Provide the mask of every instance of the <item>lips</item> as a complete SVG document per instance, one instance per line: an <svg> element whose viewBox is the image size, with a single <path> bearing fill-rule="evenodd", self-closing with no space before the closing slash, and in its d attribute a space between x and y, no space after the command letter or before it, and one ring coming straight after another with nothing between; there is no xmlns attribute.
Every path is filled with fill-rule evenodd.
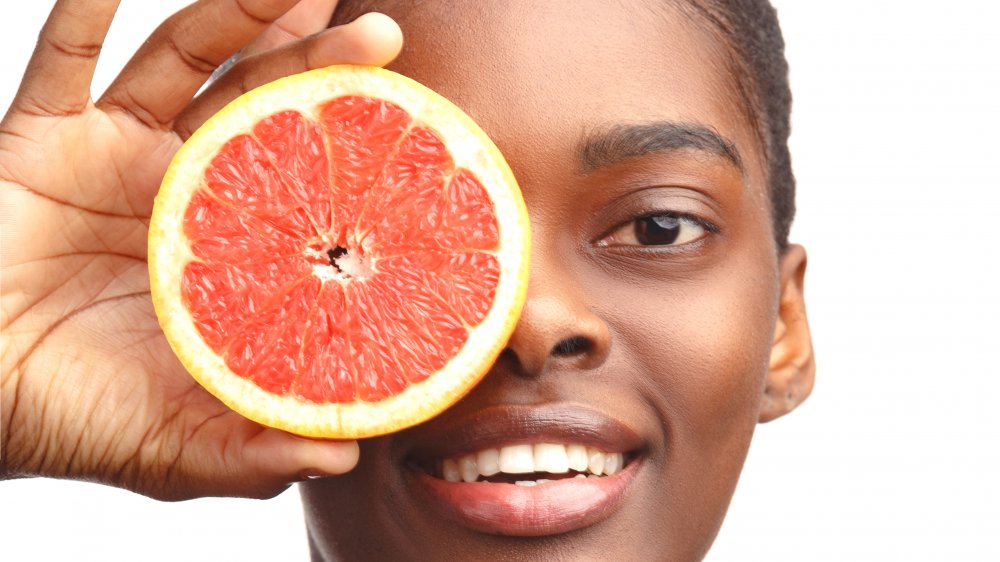
<svg viewBox="0 0 1000 562"><path fill-rule="evenodd" d="M560 404L537 407L509 406L489 408L435 425L434 421L421 430L417 444L406 458L408 485L435 511L469 529L492 534L524 536L537 536L566 532L592 525L610 516L621 506L641 464L643 443L636 433L623 423L596 411L577 405Z"/></svg>

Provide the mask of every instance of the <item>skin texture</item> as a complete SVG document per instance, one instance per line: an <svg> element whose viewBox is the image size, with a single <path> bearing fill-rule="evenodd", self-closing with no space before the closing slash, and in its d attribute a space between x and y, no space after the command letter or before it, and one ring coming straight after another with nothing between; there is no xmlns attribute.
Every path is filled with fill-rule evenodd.
<svg viewBox="0 0 1000 562"><path fill-rule="evenodd" d="M621 10L615 2L573 2L572 7L533 3L479 3L456 9L433 1L418 8L380 6L401 25L406 41L401 55L389 66L445 95L469 113L499 145L521 183L534 234L530 291L525 310L507 349L488 376L466 399L431 422L396 435L361 442L360 467L345 476L307 483L302 487L315 559L699 560L704 556L718 530L737 481L755 425L787 412L806 396L812 380L812 358L801 293L804 253L794 246L778 257L772 233L760 147L718 58L719 43L696 21L664 6ZM424 444L451 441L474 414L513 406L550 406L583 405L631 428L642 440L636 471L620 509L590 526L550 537L507 537L467 528L428 508L413 485L409 460ZM638 156L632 140L625 159L605 158L595 165L581 161L581 148L620 126L666 122L699 125L730 141L743 169L718 151L695 148L665 149ZM715 226L690 242L674 246L638 246L632 220L655 211L692 215ZM574 337L581 343L570 353L559 353L557 345Z"/></svg>
<svg viewBox="0 0 1000 562"><path fill-rule="evenodd" d="M209 495L272 497L306 474L335 474L351 469L357 461L357 444L308 440L254 424L227 409L194 382L171 352L153 313L146 262L146 231L154 195L171 157L192 129L243 91L288 74L337 63L384 64L397 54L401 41L398 27L385 17L372 16L316 34L328 22L336 2L320 0L204 0L181 11L161 24L99 100L90 99L90 83L104 37L118 6L118 0L59 0L50 15L14 102L0 124L0 208L16 210L3 223L2 376L0 415L0 478L42 476L83 479L122 487L160 499L174 500ZM245 56L225 76L194 97L216 66L250 43Z"/></svg>
<svg viewBox="0 0 1000 562"><path fill-rule="evenodd" d="M525 192L535 237L528 301L514 336L486 380L456 407L421 427L361 444L360 466L351 473L302 486L314 556L321 560L555 559L696 560L703 557L722 521L756 423L784 415L809 395L813 378L812 351L802 298L805 253L795 245L779 256L773 240L760 149L719 55L722 47L700 22L662 5L585 2L418 3L383 8L404 28L406 49L392 67L443 93L472 115L503 150ZM93 101L88 86L118 0L58 0L16 98L0 125L0 207L19 210L3 225L2 374L0 398L0 478L42 476L94 480L169 501L216 494L270 497L306 475L342 474L359 462L357 444L313 441L262 428L229 411L194 383L170 352L151 310L145 260L146 228L155 190L172 155L194 128L242 91L287 74L336 63L384 64L396 57L402 38L394 21L374 15L320 32L337 2L318 0L201 0L167 20L147 41L105 94ZM432 510L415 494L413 458L454 436L514 407L562 412L581 406L634 432L641 445L629 448L632 476L616 507L570 533L526 538L483 533ZM662 124L666 120L715 132L731 144L637 151L634 135L614 144L593 142L626 125ZM689 241L674 247L637 247L633 221L652 212L692 216ZM194 97L215 67L242 48L243 56L225 75ZM532 429L540 432L573 424L569 416L554 415Z"/></svg>

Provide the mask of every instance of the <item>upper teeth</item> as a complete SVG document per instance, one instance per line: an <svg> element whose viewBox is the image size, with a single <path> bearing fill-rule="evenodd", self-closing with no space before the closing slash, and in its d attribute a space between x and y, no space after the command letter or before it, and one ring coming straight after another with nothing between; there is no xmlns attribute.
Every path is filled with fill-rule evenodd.
<svg viewBox="0 0 1000 562"><path fill-rule="evenodd" d="M445 480L453 482L476 482L481 476L488 477L498 473L521 474L540 472L559 474L567 473L571 470L595 476L613 475L623 468L625 456L621 453L606 453L597 449L577 444L536 443L506 446L498 449L487 449L460 457L443 460L442 471Z"/></svg>

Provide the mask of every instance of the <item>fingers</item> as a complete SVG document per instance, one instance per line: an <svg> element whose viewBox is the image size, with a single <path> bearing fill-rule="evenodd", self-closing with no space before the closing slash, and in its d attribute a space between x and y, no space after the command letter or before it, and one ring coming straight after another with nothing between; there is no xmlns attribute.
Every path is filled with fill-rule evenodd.
<svg viewBox="0 0 1000 562"><path fill-rule="evenodd" d="M100 51L120 0L59 0L55 5L39 36L38 42L13 105L27 111L49 115L66 115L81 112L90 101L90 87Z"/></svg>
<svg viewBox="0 0 1000 562"><path fill-rule="evenodd" d="M241 56L245 57L264 52L303 38L327 28L339 0L301 0L292 9L276 21L263 33L241 51Z"/></svg>
<svg viewBox="0 0 1000 562"><path fill-rule="evenodd" d="M184 140L209 117L235 98L249 90L285 76L331 65L348 63L383 66L397 56L402 46L402 34L397 24L390 17L377 13L369 13L349 24L336 27L268 52L248 57L239 61L225 74L203 92L176 120L175 129Z"/></svg>
<svg viewBox="0 0 1000 562"><path fill-rule="evenodd" d="M338 0L300 0L296 6L276 21L248 45L239 51L217 68L209 78L209 82L213 82L227 71L238 59L268 51L321 31L327 27L338 4Z"/></svg>
<svg viewBox="0 0 1000 562"><path fill-rule="evenodd" d="M295 436L275 429L268 429L247 443L246 454L251 466L256 465L263 474L267 475L283 485L306 479L343 474L354 468L359 460L359 449L357 441L337 441L309 439Z"/></svg>
<svg viewBox="0 0 1000 562"><path fill-rule="evenodd" d="M243 443L238 452L230 458L233 464L227 471L234 476L226 480L233 488L220 491L225 495L265 498L279 494L291 484L303 480L346 473L355 467L359 458L359 448L356 441L338 441L307 439L275 429L265 429ZM209 495L219 494L220 490L213 490ZM219 481L216 473L214 480Z"/></svg>
<svg viewBox="0 0 1000 562"><path fill-rule="evenodd" d="M159 499L172 501L211 496L229 496L267 498L277 495L293 483L313 478L343 474L354 468L359 460L358 442L309 439L271 428L265 428L230 412L201 425L196 437L185 442L182 453L166 471L165 476L149 476L148 472L132 487L141 493Z"/></svg>
<svg viewBox="0 0 1000 562"><path fill-rule="evenodd" d="M99 107L121 109L133 115L148 126L167 128L190 100L215 68L258 35L296 4L298 0L202 0L177 13L161 25L144 44L98 102Z"/></svg>

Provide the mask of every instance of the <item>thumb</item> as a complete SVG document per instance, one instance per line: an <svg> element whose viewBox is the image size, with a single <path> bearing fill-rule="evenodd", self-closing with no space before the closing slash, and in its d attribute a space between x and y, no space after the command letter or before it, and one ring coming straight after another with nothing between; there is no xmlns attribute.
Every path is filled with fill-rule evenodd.
<svg viewBox="0 0 1000 562"><path fill-rule="evenodd" d="M355 467L359 458L359 447L356 441L325 440L305 438L276 429L264 427L230 412L205 423L196 438L186 443L179 457L167 467L165 477L159 483L147 481L147 489L139 492L164 500L180 500L206 496L232 496L264 499L278 495L295 482L318 477L342 474Z"/></svg>
<svg viewBox="0 0 1000 562"><path fill-rule="evenodd" d="M400 53L403 41L402 33L397 23L384 14L369 13L348 24L337 26L269 51L241 59L207 87L181 114L174 123L175 129L184 140L212 115L232 100L251 89L286 76L336 64L386 65Z"/></svg>
<svg viewBox="0 0 1000 562"><path fill-rule="evenodd" d="M301 437L278 430L268 428L247 441L243 454L249 467L256 467L263 478L271 478L283 486L302 480L346 473L357 465L359 457L359 447L357 441L341 441L312 439Z"/></svg>

